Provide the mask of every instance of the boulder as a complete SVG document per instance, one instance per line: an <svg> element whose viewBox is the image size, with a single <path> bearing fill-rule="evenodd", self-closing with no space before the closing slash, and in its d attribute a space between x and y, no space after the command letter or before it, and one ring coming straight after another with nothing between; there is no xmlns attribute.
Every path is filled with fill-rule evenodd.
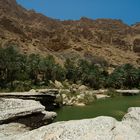
<svg viewBox="0 0 140 140"><path fill-rule="evenodd" d="M76 89L76 91L79 87L80 86L76 84L72 84L70 88L72 89Z"/></svg>
<svg viewBox="0 0 140 140"><path fill-rule="evenodd" d="M28 92L32 93L36 93L36 90L34 89L32 89Z"/></svg>
<svg viewBox="0 0 140 140"><path fill-rule="evenodd" d="M70 92L73 94L76 94L77 93L77 89L75 88L70 88Z"/></svg>
<svg viewBox="0 0 140 140"><path fill-rule="evenodd" d="M80 107L81 105L81 107L86 106L84 103L79 103L77 102L73 105L78 106Z"/></svg>
<svg viewBox="0 0 140 140"><path fill-rule="evenodd" d="M77 94L77 99L80 100L84 100L85 96L85 94L79 94L78 96Z"/></svg>
<svg viewBox="0 0 140 140"><path fill-rule="evenodd" d="M84 91L88 90L88 87L84 85L82 85L77 89L80 91Z"/></svg>
<svg viewBox="0 0 140 140"><path fill-rule="evenodd" d="M64 88L64 87L61 82L60 82L56 80L55 80L54 84L56 88L60 89L63 88Z"/></svg>
<svg viewBox="0 0 140 140"><path fill-rule="evenodd" d="M13 119L23 116L29 115L35 113L41 112L45 110L45 107L38 102L36 101L30 100L14 99L7 99L1 98L0 101L0 123L2 123L11 119Z"/></svg>
<svg viewBox="0 0 140 140"><path fill-rule="evenodd" d="M103 99L111 97L110 96L102 94L96 94L95 97L96 95L96 99Z"/></svg>
<svg viewBox="0 0 140 140"><path fill-rule="evenodd" d="M44 120L52 121L57 115L57 113L56 112L44 111L41 113L45 114L44 117L43 121Z"/></svg>

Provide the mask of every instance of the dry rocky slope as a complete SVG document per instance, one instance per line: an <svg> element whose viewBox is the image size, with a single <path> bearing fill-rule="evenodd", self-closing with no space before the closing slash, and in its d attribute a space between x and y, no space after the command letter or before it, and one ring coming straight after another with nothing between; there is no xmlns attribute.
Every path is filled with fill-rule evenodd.
<svg viewBox="0 0 140 140"><path fill-rule="evenodd" d="M121 122L119 122L115 119L111 117L99 117L92 119L81 120L64 122L59 122L51 124L47 126L44 126L38 129L28 132L22 133L18 135L13 135L6 137L2 137L1 136L2 140L139 140L140 138L140 108L129 108L128 112L123 118Z"/></svg>
<svg viewBox="0 0 140 140"><path fill-rule="evenodd" d="M34 53L38 53L42 55L46 55L51 54L57 59L59 63L63 63L67 57L78 59L76 58L84 58L88 60L105 59L112 66L120 65L126 63L131 63L138 66L140 65L140 55L139 57L140 49L140 25L139 23L135 25L131 26L124 24L121 20L105 19L99 19L95 20L89 19L84 17L79 20L75 21L70 20L66 21L62 21L50 18L43 15L37 13L32 10L27 10L22 7L16 3L16 0L1 0L0 3L0 46L3 47L8 44L12 44L16 45L21 52L27 54Z"/></svg>

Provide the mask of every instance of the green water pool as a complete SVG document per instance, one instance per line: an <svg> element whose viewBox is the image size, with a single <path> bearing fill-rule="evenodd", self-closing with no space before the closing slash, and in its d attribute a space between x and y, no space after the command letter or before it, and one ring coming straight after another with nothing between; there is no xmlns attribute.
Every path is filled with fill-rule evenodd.
<svg viewBox="0 0 140 140"><path fill-rule="evenodd" d="M90 105L88 105L84 107L66 106L63 107L55 111L59 114L58 115L55 120L55 122L57 121L61 121L76 120L81 119L92 118L100 116L110 116L116 118L117 120L121 120L124 115L129 107L140 107L140 96L128 96L130 97L119 96L121 97L117 97L105 99L101 99L96 101Z"/></svg>

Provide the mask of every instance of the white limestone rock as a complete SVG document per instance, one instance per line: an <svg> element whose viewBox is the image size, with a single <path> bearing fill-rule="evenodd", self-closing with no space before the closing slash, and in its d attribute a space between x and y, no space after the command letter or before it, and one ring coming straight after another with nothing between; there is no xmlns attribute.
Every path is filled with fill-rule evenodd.
<svg viewBox="0 0 140 140"><path fill-rule="evenodd" d="M2 98L4 99L0 99L0 123L4 123L2 122L15 118L28 115L35 113L41 112L45 110L45 107L38 102L36 101L30 100L14 99L6 99Z"/></svg>
<svg viewBox="0 0 140 140"><path fill-rule="evenodd" d="M24 133L14 136L9 136L2 139L3 140L140 140L140 108L130 108L128 113L124 116L123 120L120 122L115 119L111 117L104 117L104 116L91 119L78 120L65 122L59 122L51 124L29 132Z"/></svg>

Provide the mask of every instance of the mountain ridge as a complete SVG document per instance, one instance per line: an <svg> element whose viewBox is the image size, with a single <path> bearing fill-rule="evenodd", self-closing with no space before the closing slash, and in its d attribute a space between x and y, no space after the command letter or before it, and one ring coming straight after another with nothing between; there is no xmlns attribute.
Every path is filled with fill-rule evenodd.
<svg viewBox="0 0 140 140"><path fill-rule="evenodd" d="M4 47L8 44L12 44L19 47L18 48L21 52L27 54L34 53L38 53L44 56L51 54L56 58L59 63L63 63L66 58L74 58L72 59L83 58L89 60L96 57L105 59L109 64L114 66L119 65L126 63L130 63L136 66L140 66L140 23L135 24L131 26L124 24L121 20L107 19L97 19L95 20L83 17L79 20L68 20L60 21L62 20L53 19L36 12L32 10L27 10L18 4L17 4L16 0L1 0L0 3L0 46Z"/></svg>

